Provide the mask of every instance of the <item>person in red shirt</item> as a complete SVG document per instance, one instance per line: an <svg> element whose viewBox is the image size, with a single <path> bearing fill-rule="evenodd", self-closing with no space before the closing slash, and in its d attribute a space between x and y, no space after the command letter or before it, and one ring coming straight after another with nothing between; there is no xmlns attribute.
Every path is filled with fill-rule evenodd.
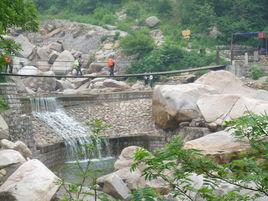
<svg viewBox="0 0 268 201"><path fill-rule="evenodd" d="M110 74L110 76L114 76L114 72L115 62L113 58L113 56L110 56L108 60L108 66Z"/></svg>

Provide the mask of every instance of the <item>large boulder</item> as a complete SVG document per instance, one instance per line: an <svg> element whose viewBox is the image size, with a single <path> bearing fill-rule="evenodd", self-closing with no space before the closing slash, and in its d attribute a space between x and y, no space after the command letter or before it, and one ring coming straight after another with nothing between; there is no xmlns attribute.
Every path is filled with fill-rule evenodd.
<svg viewBox="0 0 268 201"><path fill-rule="evenodd" d="M23 82L26 87L34 91L37 91L39 89L45 91L55 91L56 89L56 79L52 77L29 77L25 79L24 80ZM55 75L54 72L50 71L45 72L39 74L41 75L48 76L53 76Z"/></svg>
<svg viewBox="0 0 268 201"><path fill-rule="evenodd" d="M156 26L160 21L156 16L152 16L148 17L145 21L145 24L151 28Z"/></svg>
<svg viewBox="0 0 268 201"><path fill-rule="evenodd" d="M9 136L9 128L6 122L2 116L0 114L0 139L7 139Z"/></svg>
<svg viewBox="0 0 268 201"><path fill-rule="evenodd" d="M19 35L19 36L15 38L15 42L21 45L21 49L18 54L22 57L27 58L32 54L35 47L28 39L29 38L24 37L23 35Z"/></svg>
<svg viewBox="0 0 268 201"><path fill-rule="evenodd" d="M213 133L200 138L195 140L189 141L184 144L184 148L189 149L193 149L200 150L203 154L215 157L216 160L221 163L227 163L239 154L247 151L250 149L250 145L248 141L246 140L239 140L233 137L232 132L230 131L218 131L220 132Z"/></svg>
<svg viewBox="0 0 268 201"><path fill-rule="evenodd" d="M101 72L102 69L107 66L107 64L103 62L103 63L98 62L94 62L90 64L89 67L89 73Z"/></svg>
<svg viewBox="0 0 268 201"><path fill-rule="evenodd" d="M116 174L118 176L125 182L127 186L130 190L134 190L140 188L145 187L146 185L144 177L142 177L142 174L140 170L138 169L137 169L134 171L130 171L130 167L127 167L120 169L115 172L112 173L101 177L97 179L98 184L102 187L106 179L112 175L112 174Z"/></svg>
<svg viewBox="0 0 268 201"><path fill-rule="evenodd" d="M74 89L77 89L84 84L88 82L89 82L89 78L76 78L70 79L72 78L68 79L67 79L74 87Z"/></svg>
<svg viewBox="0 0 268 201"><path fill-rule="evenodd" d="M58 42L52 42L54 43L49 43L51 44L47 47L51 50L50 51L62 52L63 48L62 44Z"/></svg>
<svg viewBox="0 0 268 201"><path fill-rule="evenodd" d="M57 87L61 90L74 89L75 89L75 86L67 79L64 79L60 80L56 80L56 89Z"/></svg>
<svg viewBox="0 0 268 201"><path fill-rule="evenodd" d="M24 163L26 161L22 155L17 151L10 149L3 149L5 150L0 150L0 169L16 164L20 163Z"/></svg>
<svg viewBox="0 0 268 201"><path fill-rule="evenodd" d="M212 71L202 76L194 82L200 84L207 85L212 87L218 91L218 93L225 94L238 94L246 97L259 99L268 101L268 92L263 90L256 90L248 87L244 85L242 81L233 74L230 72L223 70L219 70L221 71Z"/></svg>
<svg viewBox="0 0 268 201"><path fill-rule="evenodd" d="M178 127L178 124L182 122L190 121L201 116L199 109L196 103L199 97L205 94L212 94L217 92L214 89L208 86L194 83L178 85L159 85L154 88L153 99L153 117L156 124L163 128L174 128Z"/></svg>
<svg viewBox="0 0 268 201"><path fill-rule="evenodd" d="M116 198L125 200L129 198L130 196L130 191L127 187L125 183L123 181L118 175L114 174L111 174L107 176L103 182L103 192L107 193L107 194L111 195Z"/></svg>
<svg viewBox="0 0 268 201"><path fill-rule="evenodd" d="M0 200L8 200L8 198L14 198L10 200L23 201L50 201L59 188L59 184L56 182L60 179L44 165L40 161L36 160L30 160L21 165L7 180L0 188Z"/></svg>
<svg viewBox="0 0 268 201"><path fill-rule="evenodd" d="M25 66L19 70L18 73L20 75L40 75L40 73L39 69L33 66Z"/></svg>
<svg viewBox="0 0 268 201"><path fill-rule="evenodd" d="M247 112L252 112L258 114L263 114L268 112L268 101L264 101L262 100L249 98L242 96L238 95L222 94L217 94L213 95L206 95L200 98L197 102L198 108L199 108L202 115L205 119L209 123L213 122L219 125L221 125L225 120L229 120L238 118L242 116Z"/></svg>
<svg viewBox="0 0 268 201"><path fill-rule="evenodd" d="M36 66L37 66L39 70L43 72L48 71L50 70L51 66L48 62L47 60L48 60L47 58L45 62L45 60L40 60L36 62Z"/></svg>
<svg viewBox="0 0 268 201"><path fill-rule="evenodd" d="M6 139L2 139L0 142L0 145L1 149L14 149L15 147L15 143L10 141Z"/></svg>
<svg viewBox="0 0 268 201"><path fill-rule="evenodd" d="M131 146L124 148L121 153L117 161L115 162L114 167L115 170L124 169L122 168L130 167L134 160L134 155L135 151L141 148L142 147L134 146Z"/></svg>
<svg viewBox="0 0 268 201"><path fill-rule="evenodd" d="M42 60L43 61L48 61L48 59L50 52L51 52L47 46L43 46L45 47L41 47L37 48L37 53L38 59Z"/></svg>
<svg viewBox="0 0 268 201"><path fill-rule="evenodd" d="M125 82L113 80L114 79L106 79L105 81L104 79L103 86L106 87L110 87L115 88L126 89L130 88Z"/></svg>
<svg viewBox="0 0 268 201"><path fill-rule="evenodd" d="M14 143L14 150L15 150L19 152L23 155L23 157L27 159L27 158L31 158L32 157L32 153L30 149L28 148L26 144L20 141L18 141Z"/></svg>
<svg viewBox="0 0 268 201"><path fill-rule="evenodd" d="M59 55L51 68L51 72L52 71L57 75L65 75L72 71L73 70L73 66L74 58L70 51L65 50Z"/></svg>

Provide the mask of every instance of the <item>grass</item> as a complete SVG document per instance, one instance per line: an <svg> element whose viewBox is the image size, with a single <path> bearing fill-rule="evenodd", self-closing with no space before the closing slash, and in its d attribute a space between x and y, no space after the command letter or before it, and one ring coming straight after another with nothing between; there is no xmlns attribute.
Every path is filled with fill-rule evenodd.
<svg viewBox="0 0 268 201"><path fill-rule="evenodd" d="M1 98L0 99L0 110L1 112L6 110L9 109L8 103L4 100Z"/></svg>

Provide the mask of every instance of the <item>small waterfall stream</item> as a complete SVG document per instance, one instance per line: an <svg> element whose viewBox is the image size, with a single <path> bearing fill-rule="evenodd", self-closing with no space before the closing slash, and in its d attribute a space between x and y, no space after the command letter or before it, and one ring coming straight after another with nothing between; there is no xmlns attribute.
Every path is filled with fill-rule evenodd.
<svg viewBox="0 0 268 201"><path fill-rule="evenodd" d="M78 153L82 153L82 155L88 157L81 157L84 159L90 157L86 151L85 144L91 144L92 142L90 138L90 130L86 127L71 117L67 115L63 107L58 103L54 97L50 97L48 98L35 98L31 99L32 111L33 115L37 118L43 122L53 130L58 135L63 139L66 147L67 152L66 154L67 160L73 160L77 157ZM98 155L94 157L100 158L102 156L98 154ZM98 150L99 154L102 151ZM99 145L96 146L101 149Z"/></svg>

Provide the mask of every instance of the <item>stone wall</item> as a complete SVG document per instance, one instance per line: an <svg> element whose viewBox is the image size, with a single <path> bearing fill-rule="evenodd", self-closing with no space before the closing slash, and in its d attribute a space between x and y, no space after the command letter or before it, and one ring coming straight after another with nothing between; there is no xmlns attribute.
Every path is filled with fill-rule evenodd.
<svg viewBox="0 0 268 201"><path fill-rule="evenodd" d="M166 143L166 140L164 136L154 136L144 135L142 136L129 136L119 137L109 138L110 149L113 156L117 156L120 155L121 151L125 148L129 146L139 146L144 148L150 151L152 151L158 148L162 148Z"/></svg>
<svg viewBox="0 0 268 201"><path fill-rule="evenodd" d="M58 143L48 146L42 147L38 147L38 152L37 150L34 154L34 158L36 158L43 162L47 167L51 168L53 167L64 163L66 158L65 155L65 148L64 143Z"/></svg>
<svg viewBox="0 0 268 201"><path fill-rule="evenodd" d="M32 128L31 119L29 115L24 113L21 108L22 108L22 104L21 103L19 94L18 94L16 85L12 83L1 83L0 86L0 96L7 102L9 106L9 110L4 112L3 116L9 127L10 139L8 140L15 141L20 140L24 142L31 150L35 150L35 143L33 137L33 132Z"/></svg>

